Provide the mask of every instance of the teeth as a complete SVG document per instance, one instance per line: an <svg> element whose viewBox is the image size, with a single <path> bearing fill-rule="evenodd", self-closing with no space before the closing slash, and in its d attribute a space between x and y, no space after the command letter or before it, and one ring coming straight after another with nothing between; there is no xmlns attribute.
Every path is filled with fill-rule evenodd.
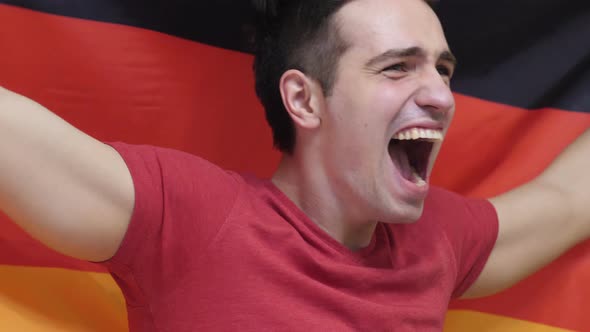
<svg viewBox="0 0 590 332"><path fill-rule="evenodd" d="M424 139L436 141L439 141L443 139L443 134L441 130L428 129L420 128L411 128L397 133L393 138L399 140L411 140Z"/></svg>
<svg viewBox="0 0 590 332"><path fill-rule="evenodd" d="M413 180L416 185L421 187L426 185L426 181L417 173L415 169L412 168L412 172Z"/></svg>

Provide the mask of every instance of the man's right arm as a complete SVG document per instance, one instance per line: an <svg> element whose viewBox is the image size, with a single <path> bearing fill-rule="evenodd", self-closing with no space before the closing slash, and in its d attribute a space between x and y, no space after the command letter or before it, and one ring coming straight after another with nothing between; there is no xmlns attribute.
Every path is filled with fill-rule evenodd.
<svg viewBox="0 0 590 332"><path fill-rule="evenodd" d="M125 234L133 211L134 199L134 190L131 176L122 158L114 149L81 132L35 102L0 87L0 209L27 232L51 248L70 256L91 261L101 261L111 258L118 249Z"/></svg>

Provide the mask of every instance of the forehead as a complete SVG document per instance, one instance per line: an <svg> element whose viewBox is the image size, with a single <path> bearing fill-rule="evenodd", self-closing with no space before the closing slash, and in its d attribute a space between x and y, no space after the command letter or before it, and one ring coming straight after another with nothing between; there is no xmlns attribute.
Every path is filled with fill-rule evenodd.
<svg viewBox="0 0 590 332"><path fill-rule="evenodd" d="M399 48L420 47L429 53L436 54L448 50L447 42L439 20L431 8L422 0L354 0L343 6L335 15L335 22L338 26L342 38L347 42L350 49L359 49L367 53L379 53L388 49Z"/></svg>

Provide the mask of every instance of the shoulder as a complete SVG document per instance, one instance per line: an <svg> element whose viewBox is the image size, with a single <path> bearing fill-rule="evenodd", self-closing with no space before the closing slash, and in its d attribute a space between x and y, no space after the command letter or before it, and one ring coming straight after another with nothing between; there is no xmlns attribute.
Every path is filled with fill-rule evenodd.
<svg viewBox="0 0 590 332"><path fill-rule="evenodd" d="M451 191L439 187L433 186L430 190L429 194L425 202L423 214L423 218L435 218L443 221L455 218L467 219L492 218L497 219L496 210L489 200L480 198L474 198L466 197Z"/></svg>
<svg viewBox="0 0 590 332"><path fill-rule="evenodd" d="M434 187L431 191L429 196L425 204L423 215L421 219L425 225L429 225L433 228L441 231L457 253L463 253L475 250L476 246L493 245L497 235L499 226L497 213L495 208L490 201L486 199L466 197L444 189Z"/></svg>
<svg viewBox="0 0 590 332"><path fill-rule="evenodd" d="M114 148L124 159L127 163L140 162L151 162L155 161L160 162L164 162L167 164L174 164L192 166L200 164L206 167L217 167L212 163L203 158L190 153L175 149L148 145L138 145L119 142L109 142L107 144Z"/></svg>
<svg viewBox="0 0 590 332"><path fill-rule="evenodd" d="M147 175L171 178L192 178L199 177L199 181L203 182L208 180L203 175L210 177L210 180L215 180L236 181L239 177L233 172L224 169L216 164L196 155L175 149L145 145L136 145L119 142L107 143L114 148L122 157L133 175Z"/></svg>
<svg viewBox="0 0 590 332"><path fill-rule="evenodd" d="M156 255L164 255L170 257L191 251L186 247L204 249L227 219L235 204L239 194L243 191L245 180L238 174L224 169L200 157L177 150L146 145L136 145L121 143L109 143L123 158L132 176L135 196L133 213L123 245L114 260L125 265L152 258ZM158 245L151 248L150 244L167 242L166 252L157 253L164 248ZM144 257L136 257L140 251Z"/></svg>
<svg viewBox="0 0 590 332"><path fill-rule="evenodd" d="M190 211L202 213L216 214L211 211L227 210L231 207L244 183L244 179L239 174L225 169L203 158L183 151L147 145L136 145L121 143L110 143L122 156L132 176L136 198L136 207L142 204L146 205L151 215L161 215L164 205L169 213L182 215ZM150 211L158 208L158 211Z"/></svg>

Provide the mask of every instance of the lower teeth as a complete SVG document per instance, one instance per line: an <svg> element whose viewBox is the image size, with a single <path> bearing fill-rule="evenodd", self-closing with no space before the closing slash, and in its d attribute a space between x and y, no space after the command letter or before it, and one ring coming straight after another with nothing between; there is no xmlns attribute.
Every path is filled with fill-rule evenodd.
<svg viewBox="0 0 590 332"><path fill-rule="evenodd" d="M426 185L426 181L423 179L421 177L416 171L416 170L412 168L412 170L413 182L418 186L424 186Z"/></svg>

